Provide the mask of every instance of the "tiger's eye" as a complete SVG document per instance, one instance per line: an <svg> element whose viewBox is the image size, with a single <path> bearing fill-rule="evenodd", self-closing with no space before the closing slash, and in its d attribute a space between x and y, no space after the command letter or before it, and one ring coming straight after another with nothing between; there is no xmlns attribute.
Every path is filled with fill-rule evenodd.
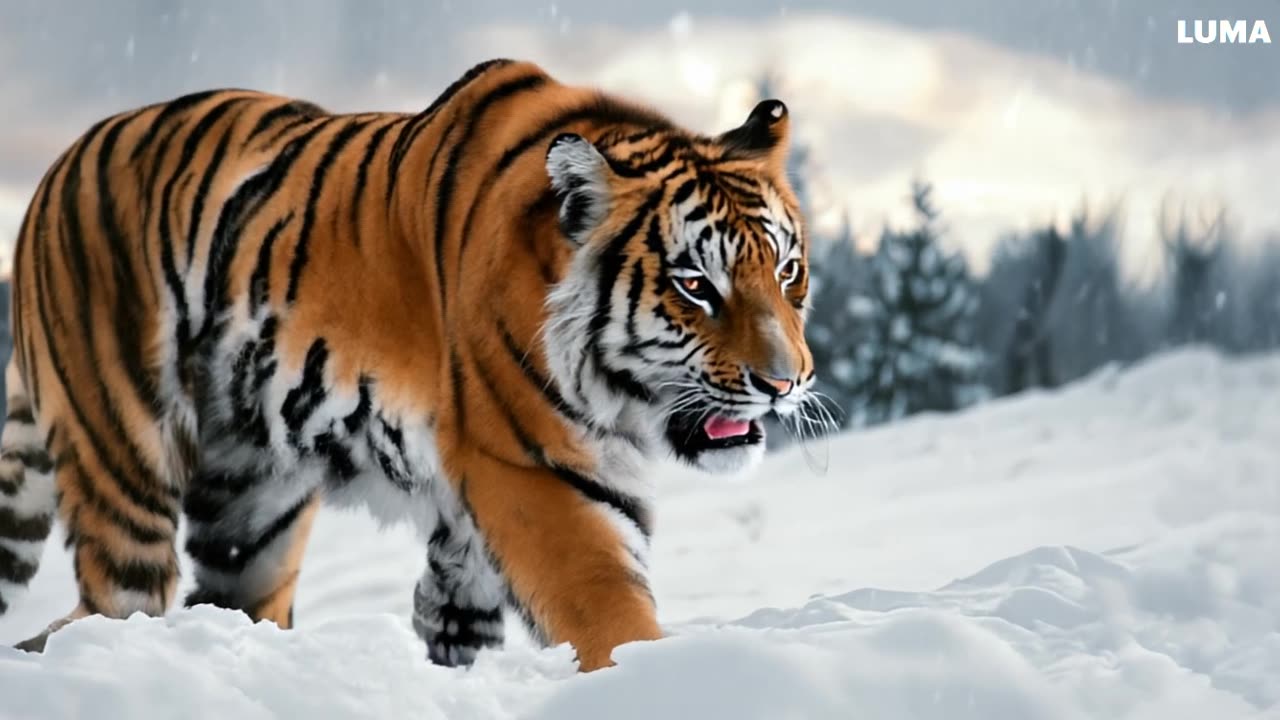
<svg viewBox="0 0 1280 720"><path fill-rule="evenodd" d="M798 261L792 260L787 262L781 269L779 273L779 279L783 281L788 281L794 278L798 271Z"/></svg>
<svg viewBox="0 0 1280 720"><path fill-rule="evenodd" d="M679 280L685 290L693 294L699 293L702 289L703 279L699 277L686 277Z"/></svg>

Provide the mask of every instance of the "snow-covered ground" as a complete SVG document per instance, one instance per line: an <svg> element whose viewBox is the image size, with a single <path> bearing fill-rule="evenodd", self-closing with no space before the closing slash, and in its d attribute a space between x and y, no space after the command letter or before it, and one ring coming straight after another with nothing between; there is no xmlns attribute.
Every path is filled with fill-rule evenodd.
<svg viewBox="0 0 1280 720"><path fill-rule="evenodd" d="M1280 356L1230 361L1204 351L1161 356L1125 373L1104 372L1063 391L1000 402L954 417L930 417L830 440L826 475L814 474L796 449L770 458L755 475L732 482L664 468L654 564L660 612L672 638L620 648L616 668L578 677L567 647L536 650L523 643L483 655L469 672L428 666L407 621L411 588L423 560L407 531L380 532L363 516L333 513L320 517L301 581L297 630L287 632L209 607L176 612L164 619L85 620L53 636L43 656L0 648L0 718L278 717L573 718L1195 718L1280 717ZM52 542L30 595L0 623L0 641L18 640L73 605L70 561Z"/></svg>

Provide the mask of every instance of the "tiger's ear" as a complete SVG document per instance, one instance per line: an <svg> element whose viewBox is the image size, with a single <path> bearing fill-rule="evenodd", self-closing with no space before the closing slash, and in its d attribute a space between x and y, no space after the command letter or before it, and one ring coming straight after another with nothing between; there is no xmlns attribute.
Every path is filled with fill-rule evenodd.
<svg viewBox="0 0 1280 720"><path fill-rule="evenodd" d="M562 231L575 246L583 245L591 231L605 218L610 202L608 177L611 171L605 158L589 141L577 134L562 133L553 140L547 152L546 165L552 188L561 201L559 220Z"/></svg>
<svg viewBox="0 0 1280 720"><path fill-rule="evenodd" d="M718 139L729 157L741 159L759 158L776 172L784 172L789 142L789 115L786 105L779 100L771 99L758 103L741 126L722 134Z"/></svg>

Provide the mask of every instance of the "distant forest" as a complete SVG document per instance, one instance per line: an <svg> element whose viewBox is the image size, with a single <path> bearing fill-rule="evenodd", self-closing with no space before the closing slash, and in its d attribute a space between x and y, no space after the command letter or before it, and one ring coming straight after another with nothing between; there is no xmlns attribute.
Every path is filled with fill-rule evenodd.
<svg viewBox="0 0 1280 720"><path fill-rule="evenodd" d="M1062 385L1109 364L1125 365L1164 349L1191 344L1209 345L1231 355L1280 348L1280 238L1248 249L1237 242L1223 214L1195 227L1183 216L1161 225L1161 266L1153 283L1126 279L1119 266L1120 237L1115 211L1096 217L1081 209L1065 229L1053 226L1007 236L996 245L985 277L973 277L960 254L943 251L937 229L942 211L933 205L929 185L917 183L911 190L918 220L912 228L884 228L875 253L863 257L848 235L813 238L811 265L814 286L808 332L818 370L819 387L841 411L844 425L858 427L887 422L918 412L955 410L989 398Z"/></svg>

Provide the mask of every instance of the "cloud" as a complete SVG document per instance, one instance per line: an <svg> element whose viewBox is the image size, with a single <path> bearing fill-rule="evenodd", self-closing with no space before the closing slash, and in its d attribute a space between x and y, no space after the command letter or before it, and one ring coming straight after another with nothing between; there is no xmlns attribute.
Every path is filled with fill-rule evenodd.
<svg viewBox="0 0 1280 720"><path fill-rule="evenodd" d="M477 57L495 55L534 59L563 81L595 85L649 102L693 129L714 133L739 123L754 101L754 82L767 72L779 78L782 96L792 109L798 140L812 146L825 187L823 223L832 223L847 209L864 241L875 237L883 222L905 222L908 183L917 174L933 181L954 241L969 250L978 264L1002 233L1034 223L1063 222L1086 198L1093 207L1123 200L1128 260L1133 267L1153 259L1158 211L1163 201L1188 202L1194 211L1222 205L1232 212L1237 230L1249 238L1280 227L1280 206L1270 189L1280 158L1280 107L1233 118L1192 103L1145 98L1123 85L1059 61L994 46L960 34L918 30L844 16L806 15L764 20L704 20L681 13L664 29L641 31L613 26L575 26L571 35L547 28L501 23L473 31L459 43Z"/></svg>
<svg viewBox="0 0 1280 720"><path fill-rule="evenodd" d="M1280 167L1280 106L1233 116L1187 101L1152 99L1121 83L1051 58L1010 50L964 34L915 29L841 15L794 14L771 18L722 20L681 13L664 26L642 28L556 19L472 26L422 48L383 47L367 52L350 19L326 4L314 32L286 35L278 23L264 22L246 43L269 50L250 56L215 32L224 25L202 15L173 28L154 18L142 27L150 42L103 74L121 86L72 83L80 74L65 68L53 76L6 75L7 107L19 116L0 138L0 270L5 269L23 211L39 176L76 134L99 116L180 91L223 85L253 86L314 99L340 110L423 108L463 67L489 57L529 58L565 82L588 84L648 102L692 129L713 133L739 124L755 100L755 82L768 71L778 79L778 93L792 109L797 140L813 148L818 225L833 226L847 210L863 243L873 242L883 222L907 222L908 183L917 174L933 181L954 243L966 249L980 269L988 249L1004 232L1050 221L1062 222L1086 198L1092 207L1123 200L1130 266L1154 262L1157 211L1166 196L1203 211L1220 205L1232 211L1235 229L1250 240L1280 228L1280 204L1274 199L1274 167ZM407 55L429 58L372 81L342 66ZM194 64L164 55L189 41L212 56ZM165 44L164 33L180 30L187 40ZM121 54L138 29L119 33ZM263 41L280 35L278 46Z"/></svg>

